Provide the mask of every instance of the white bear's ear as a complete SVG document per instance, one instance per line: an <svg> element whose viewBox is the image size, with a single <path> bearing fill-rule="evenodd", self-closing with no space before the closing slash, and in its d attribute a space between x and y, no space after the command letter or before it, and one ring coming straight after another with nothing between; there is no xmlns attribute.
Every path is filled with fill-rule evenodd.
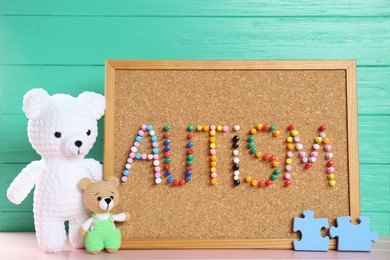
<svg viewBox="0 0 390 260"><path fill-rule="evenodd" d="M108 181L112 183L116 186L118 187L119 185L119 179L117 177L113 176L109 177Z"/></svg>
<svg viewBox="0 0 390 260"><path fill-rule="evenodd" d="M49 94L43 89L36 88L29 91L24 95L23 102L23 110L25 113L28 119L36 119L40 112L42 108L46 103L49 99Z"/></svg>
<svg viewBox="0 0 390 260"><path fill-rule="evenodd" d="M95 116L96 120L100 119L104 114L106 106L106 102L105 97L99 94L92 92L82 92L78 97L79 101L80 100L88 106L90 110L93 114Z"/></svg>
<svg viewBox="0 0 390 260"><path fill-rule="evenodd" d="M79 188L84 191L85 190L91 185L92 181L90 178L84 177L86 178L81 179L78 185L79 185Z"/></svg>

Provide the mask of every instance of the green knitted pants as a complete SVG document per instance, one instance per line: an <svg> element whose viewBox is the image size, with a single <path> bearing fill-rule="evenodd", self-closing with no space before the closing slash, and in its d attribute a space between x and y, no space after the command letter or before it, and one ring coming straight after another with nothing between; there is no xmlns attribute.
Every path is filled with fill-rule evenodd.
<svg viewBox="0 0 390 260"><path fill-rule="evenodd" d="M119 248L121 244L121 235L120 230L116 228L112 221L108 220L101 220L95 224L95 229L92 231L88 231L86 235L85 245L88 252L93 252L100 251L104 249L109 249L114 250Z"/></svg>

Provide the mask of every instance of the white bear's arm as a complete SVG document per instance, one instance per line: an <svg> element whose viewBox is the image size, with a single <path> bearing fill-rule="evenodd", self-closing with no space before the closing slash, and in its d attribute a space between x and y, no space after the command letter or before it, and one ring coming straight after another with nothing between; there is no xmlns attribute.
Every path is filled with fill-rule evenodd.
<svg viewBox="0 0 390 260"><path fill-rule="evenodd" d="M84 231L88 231L90 228L93 222L93 218L92 217L90 218L83 223L82 226L81 226Z"/></svg>
<svg viewBox="0 0 390 260"><path fill-rule="evenodd" d="M117 221L122 222L126 220L126 213L119 213L121 214L117 214L113 215L114 222L115 221Z"/></svg>
<svg viewBox="0 0 390 260"><path fill-rule="evenodd" d="M15 204L19 204L25 199L36 183L38 179L44 170L44 163L41 161L33 161L24 168L14 180L9 187L7 191L7 196L10 201Z"/></svg>
<svg viewBox="0 0 390 260"><path fill-rule="evenodd" d="M90 176L93 180L94 182L97 181L101 181L103 178L103 168L101 164L97 161L93 159L84 159L84 162L88 170Z"/></svg>

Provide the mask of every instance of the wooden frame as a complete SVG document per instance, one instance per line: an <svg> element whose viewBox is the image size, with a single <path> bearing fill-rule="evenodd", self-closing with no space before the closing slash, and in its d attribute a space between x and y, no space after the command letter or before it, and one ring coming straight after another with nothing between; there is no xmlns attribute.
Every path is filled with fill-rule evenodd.
<svg viewBox="0 0 390 260"><path fill-rule="evenodd" d="M352 60L339 60L319 61L315 60L295 61L137 61L115 60L106 60L105 94L107 99L107 108L105 118L104 164L104 177L107 178L114 172L114 161L113 152L115 148L115 137L114 133L115 121L115 94L116 74L118 70L345 70L346 74L347 98L348 159L350 214L353 218L357 218L360 214L358 155L357 110L356 95L356 63ZM268 248L289 249L293 248L292 239L209 239L205 240L201 239L140 239L128 240L124 239L122 243L122 249L139 248ZM330 248L335 249L335 242L331 239Z"/></svg>

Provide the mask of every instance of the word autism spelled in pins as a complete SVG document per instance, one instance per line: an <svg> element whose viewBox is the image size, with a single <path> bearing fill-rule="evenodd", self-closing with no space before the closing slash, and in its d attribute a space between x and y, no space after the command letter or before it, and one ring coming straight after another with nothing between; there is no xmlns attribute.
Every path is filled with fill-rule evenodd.
<svg viewBox="0 0 390 260"><path fill-rule="evenodd" d="M193 177L194 147L193 139L196 131L209 133L210 179L210 184L215 185L218 183L217 178L217 149L216 136L218 132L224 133L229 131L230 127L219 125L190 125L186 128L188 132L187 137L188 141L186 145L187 157L185 172L185 177L181 179L175 179L172 173L177 169L173 169L170 144L171 144L170 134L171 126L165 125L163 129L163 144L164 166L160 166L159 153L160 152L158 139L156 133L151 124L142 124L135 138L135 141L131 149L124 169L122 173L122 182L128 181L133 163L138 160L149 160L152 162L155 178L155 184L161 184L163 179L162 168L164 171L168 184L175 187L184 185L190 182ZM304 146L301 142L298 131L294 125L292 124L287 127L289 133L286 139L286 156L284 162L284 167L281 167L281 161L274 155L267 153L263 153L255 144L255 135L259 132L266 132L270 133L272 138L280 138L280 132L274 124L258 124L249 130L249 136L247 140L247 147L255 159L261 159L266 163L271 165L272 171L267 180L256 180L250 176L246 176L245 180L250 186L262 188L270 186L275 183L278 179L282 178L283 186L288 187L292 185L292 164L295 151L299 159L306 169L311 168L317 160L322 145L325 154L324 156L328 185L333 188L336 184L332 147L326 133L327 126L323 125L320 126L318 135L314 138L314 143L309 151L304 151ZM240 138L238 133L241 129L239 125L234 125L232 128L235 133L232 139L232 157L233 186L238 186L241 184L240 177L239 152ZM148 133L152 146L151 152L148 154L139 152L139 147L141 143L145 138Z"/></svg>

